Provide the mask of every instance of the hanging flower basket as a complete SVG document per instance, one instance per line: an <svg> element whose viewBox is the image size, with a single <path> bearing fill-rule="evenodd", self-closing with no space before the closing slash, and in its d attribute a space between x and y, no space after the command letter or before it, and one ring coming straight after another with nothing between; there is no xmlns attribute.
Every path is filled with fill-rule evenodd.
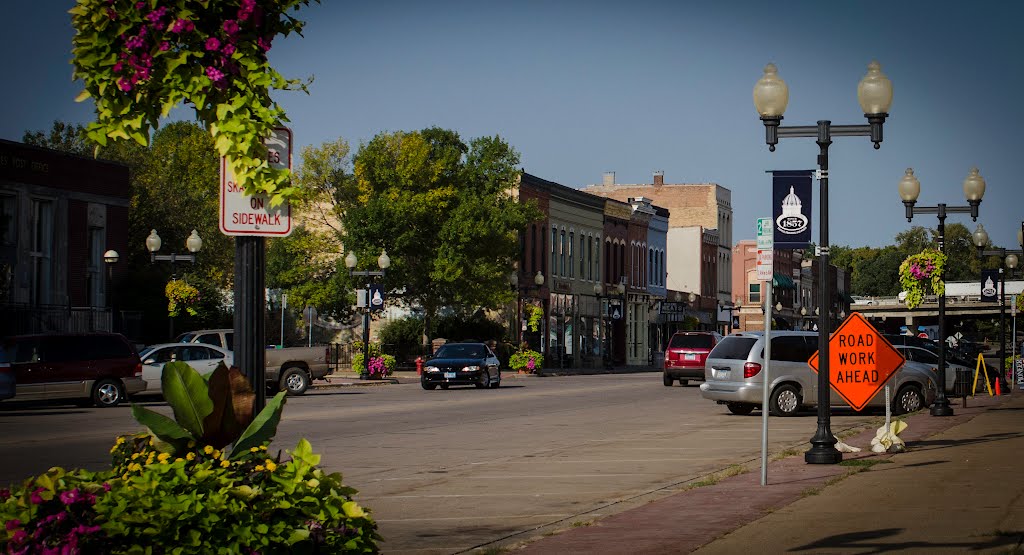
<svg viewBox="0 0 1024 555"><path fill-rule="evenodd" d="M918 254L909 256L904 260L899 269L900 283L906 293L905 303L908 308L913 309L920 306L926 294L942 295L944 291L944 283L941 278L943 274L947 259L946 255L932 249L927 249Z"/></svg>
<svg viewBox="0 0 1024 555"><path fill-rule="evenodd" d="M165 293L168 300L168 314L172 317L176 317L180 315L182 308L191 316L197 316L199 313L197 307L200 297L200 293L198 289L181 280L172 280L167 283Z"/></svg>
<svg viewBox="0 0 1024 555"><path fill-rule="evenodd" d="M533 304L529 304L526 306L527 326L530 331L535 332L539 331L539 326L543 318L544 313L541 307Z"/></svg>

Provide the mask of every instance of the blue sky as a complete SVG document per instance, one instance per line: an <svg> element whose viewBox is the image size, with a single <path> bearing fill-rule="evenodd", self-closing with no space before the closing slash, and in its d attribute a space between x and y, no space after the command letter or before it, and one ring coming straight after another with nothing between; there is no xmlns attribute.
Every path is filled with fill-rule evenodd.
<svg viewBox="0 0 1024 555"><path fill-rule="evenodd" d="M413 130L435 125L456 130L465 138L498 134L520 151L525 171L575 188L600 182L604 171L615 171L618 183L650 183L653 171L664 170L666 182L716 182L732 190L736 239L753 238L757 217L771 215L770 169L813 169L818 148L810 139L786 139L770 154L750 94L766 63L775 62L791 90L785 125L808 125L825 118L837 125L866 123L856 101L856 86L870 60L877 59L894 84L894 100L881 149L876 152L864 137L836 137L830 152L830 239L833 244L883 246L911 225L936 226L935 215L918 216L908 225L895 187L906 167L913 167L922 183L921 205L965 205L961 185L971 166L979 167L988 184L979 219L997 245L1014 248L1024 211L1024 186L1021 168L1024 138L1018 128L1024 120L1024 36L1019 32L1023 3L985 0L975 2L667 1L396 1L351 3L327 0L298 12L308 22L304 36L275 41L270 60L287 77L315 77L309 93L281 92L275 97L286 108L298 147L343 137L355 146L382 131ZM92 117L92 105L72 102L81 86L71 81L69 0L21 3L17 25L8 25L0 39L5 56L5 86L0 91L0 138L19 140L25 130L47 130L55 118L86 124ZM968 216L952 215L946 223L961 222L975 229Z"/></svg>

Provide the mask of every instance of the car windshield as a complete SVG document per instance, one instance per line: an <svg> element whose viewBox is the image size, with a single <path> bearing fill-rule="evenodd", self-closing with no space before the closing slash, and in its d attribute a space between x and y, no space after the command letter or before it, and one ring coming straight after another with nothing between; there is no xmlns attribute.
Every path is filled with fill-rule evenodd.
<svg viewBox="0 0 1024 555"><path fill-rule="evenodd" d="M709 358L739 360L746 360L753 345L757 342L757 337L735 336L728 336L718 343L709 355Z"/></svg>
<svg viewBox="0 0 1024 555"><path fill-rule="evenodd" d="M669 349L693 348L702 349L710 349L713 345L713 337L708 334L676 334L670 339Z"/></svg>
<svg viewBox="0 0 1024 555"><path fill-rule="evenodd" d="M481 345L459 344L447 344L440 347L435 353L435 358L483 358L485 355L485 348Z"/></svg>

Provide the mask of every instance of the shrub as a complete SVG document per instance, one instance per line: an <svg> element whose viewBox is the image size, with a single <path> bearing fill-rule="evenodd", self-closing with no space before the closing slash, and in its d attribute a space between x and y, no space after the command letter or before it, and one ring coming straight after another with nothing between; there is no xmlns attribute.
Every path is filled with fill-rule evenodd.
<svg viewBox="0 0 1024 555"><path fill-rule="evenodd" d="M283 392L274 397L260 413L253 416L251 387L238 370L221 365L207 380L183 362L165 364L162 376L162 388L175 420L135 404L132 415L148 428L148 432L117 438L113 449L111 470L98 473L55 468L12 491L0 491L0 519L6 524L0 532L0 547L12 553L307 553L376 552L379 538L374 521L352 498L356 491L343 485L341 474L327 474L318 468L320 457L303 438L287 457L269 455L267 447L275 432L285 401Z"/></svg>
<svg viewBox="0 0 1024 555"><path fill-rule="evenodd" d="M541 353L527 349L523 349L512 355L509 360L509 365L512 369L517 371L524 370L534 373L543 367L543 362L544 358Z"/></svg>

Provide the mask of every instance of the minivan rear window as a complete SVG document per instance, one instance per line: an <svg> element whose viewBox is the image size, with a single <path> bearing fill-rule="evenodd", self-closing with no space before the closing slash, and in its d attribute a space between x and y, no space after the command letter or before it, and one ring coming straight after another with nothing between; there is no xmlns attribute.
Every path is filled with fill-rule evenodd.
<svg viewBox="0 0 1024 555"><path fill-rule="evenodd" d="M706 334L677 334L672 336L668 347L671 349L693 348L700 349L710 349L713 345L713 336Z"/></svg>
<svg viewBox="0 0 1024 555"><path fill-rule="evenodd" d="M727 336L718 343L708 356L710 358L736 360L746 360L752 347L757 341L757 337L731 336Z"/></svg>

